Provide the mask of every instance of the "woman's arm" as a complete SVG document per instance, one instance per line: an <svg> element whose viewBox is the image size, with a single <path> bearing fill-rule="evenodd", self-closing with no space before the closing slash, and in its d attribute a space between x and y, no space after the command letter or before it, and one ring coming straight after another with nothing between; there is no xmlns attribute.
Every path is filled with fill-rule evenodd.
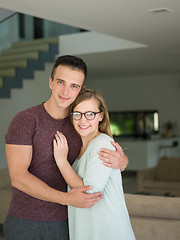
<svg viewBox="0 0 180 240"><path fill-rule="evenodd" d="M66 138L62 133L58 132L57 133L55 136L54 143L53 141L54 149L54 157L57 165L66 182L71 189L75 188L82 187L84 186L83 181L75 172L69 163L67 159L68 150L68 146Z"/></svg>
<svg viewBox="0 0 180 240"><path fill-rule="evenodd" d="M102 147L112 151L115 151L115 149L111 143L110 139L102 134L96 139L92 142L90 147L86 164L86 169L83 178L84 186L92 185L93 189L89 191L88 192L88 193L92 193L100 191L102 192L104 189L113 171L117 171L120 173L118 170L114 170L111 168L105 166L99 158L98 152Z"/></svg>
<svg viewBox="0 0 180 240"><path fill-rule="evenodd" d="M99 158L98 152L102 146L110 150L115 151L115 149L111 143L108 138L103 138L99 140L97 139L93 144L91 148L86 167L83 179L82 179L76 174L67 160L68 148L67 141L65 137L62 133L57 132L55 136L54 143L54 155L57 165L60 169L61 173L69 186L72 188L80 187L85 186L93 186L93 189L88 191L88 193L102 192L113 170L112 168L109 168L105 166Z"/></svg>

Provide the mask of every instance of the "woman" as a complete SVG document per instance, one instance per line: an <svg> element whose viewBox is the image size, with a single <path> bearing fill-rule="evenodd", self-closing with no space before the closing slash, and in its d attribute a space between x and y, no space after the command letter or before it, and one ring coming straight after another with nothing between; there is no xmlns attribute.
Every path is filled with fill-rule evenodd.
<svg viewBox="0 0 180 240"><path fill-rule="evenodd" d="M73 240L133 240L135 239L131 225L125 202L122 184L121 174L119 170L109 168L103 165L102 161L99 159L98 152L102 147L112 149L114 148L111 143L112 139L110 128L108 112L106 105L100 93L89 89L84 89L79 95L71 107L71 116L74 127L82 139L82 146L78 158L74 163L72 167L67 160L68 150L68 145L65 136L61 133L57 132L54 141L54 154L56 162L64 178L71 189L89 185L94 186L89 192L103 192L103 197L95 206L86 209L76 208L69 206L68 211L69 223L70 239Z"/></svg>

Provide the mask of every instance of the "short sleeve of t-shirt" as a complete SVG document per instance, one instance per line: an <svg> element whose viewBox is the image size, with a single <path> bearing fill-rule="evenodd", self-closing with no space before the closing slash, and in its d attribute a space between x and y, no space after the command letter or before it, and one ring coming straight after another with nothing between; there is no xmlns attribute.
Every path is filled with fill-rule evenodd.
<svg viewBox="0 0 180 240"><path fill-rule="evenodd" d="M32 113L26 111L22 111L15 115L9 126L5 139L6 144L23 145L32 145L34 133L35 133L35 126L36 120Z"/></svg>

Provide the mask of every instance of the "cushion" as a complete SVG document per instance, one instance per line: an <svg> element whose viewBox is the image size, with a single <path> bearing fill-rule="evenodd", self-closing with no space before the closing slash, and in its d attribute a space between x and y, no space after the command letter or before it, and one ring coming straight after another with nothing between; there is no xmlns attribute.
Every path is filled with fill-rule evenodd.
<svg viewBox="0 0 180 240"><path fill-rule="evenodd" d="M160 159L155 172L155 180L162 181L173 181L180 182L180 158L167 158L163 157L165 158L160 158Z"/></svg>
<svg viewBox="0 0 180 240"><path fill-rule="evenodd" d="M147 188L147 192L149 187L151 190L152 188L155 189L162 189L166 190L167 188L168 192L171 188L172 192L174 190L179 190L180 192L180 182L170 181L159 181L155 180L157 181L147 179L147 180L144 181L144 187Z"/></svg>
<svg viewBox="0 0 180 240"><path fill-rule="evenodd" d="M130 216L144 217L151 218L167 219L180 220L180 198L178 197L174 197L154 196L139 195L133 194L129 194L125 193L125 198L127 206Z"/></svg>

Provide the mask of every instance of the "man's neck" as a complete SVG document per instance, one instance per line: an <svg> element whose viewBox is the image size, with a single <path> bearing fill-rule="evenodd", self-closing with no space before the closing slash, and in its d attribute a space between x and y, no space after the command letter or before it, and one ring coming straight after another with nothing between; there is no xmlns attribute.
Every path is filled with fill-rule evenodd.
<svg viewBox="0 0 180 240"><path fill-rule="evenodd" d="M52 118L57 119L63 119L67 117L69 113L69 109L64 109L58 108L50 99L44 103L44 107L46 111Z"/></svg>

